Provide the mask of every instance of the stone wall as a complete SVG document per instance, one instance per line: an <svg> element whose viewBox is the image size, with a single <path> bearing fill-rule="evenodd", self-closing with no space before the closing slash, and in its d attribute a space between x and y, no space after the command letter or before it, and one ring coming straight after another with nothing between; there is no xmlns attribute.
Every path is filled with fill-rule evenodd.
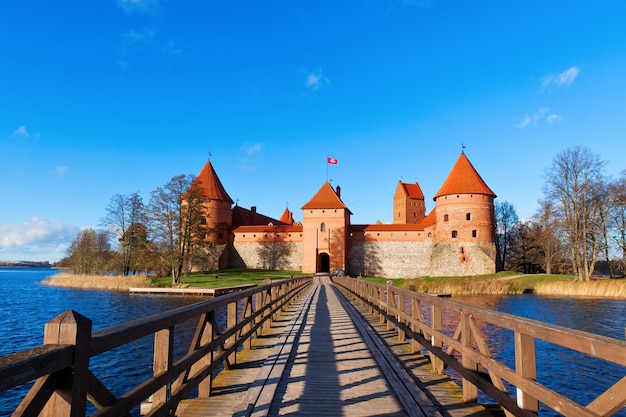
<svg viewBox="0 0 626 417"><path fill-rule="evenodd" d="M236 268L265 269L291 270L298 271L302 269L302 244L297 242L281 242L270 245L259 242L241 242L234 245L231 250L229 266Z"/></svg>
<svg viewBox="0 0 626 417"><path fill-rule="evenodd" d="M496 253L495 244L463 243L464 244L446 243L438 243L433 249L431 260L431 265L430 276L465 276L491 274L495 273L495 261Z"/></svg>
<svg viewBox="0 0 626 417"><path fill-rule="evenodd" d="M430 275L430 260L434 243L434 239L428 239L424 242L354 242L351 246L348 257L347 274L352 275L362 275L386 277L409 278Z"/></svg>

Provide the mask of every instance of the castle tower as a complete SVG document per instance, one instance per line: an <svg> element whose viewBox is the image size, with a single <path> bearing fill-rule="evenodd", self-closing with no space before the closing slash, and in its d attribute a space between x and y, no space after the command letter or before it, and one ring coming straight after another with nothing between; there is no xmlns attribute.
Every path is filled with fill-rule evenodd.
<svg viewBox="0 0 626 417"><path fill-rule="evenodd" d="M495 231L494 200L496 196L483 180L463 152L462 152L441 188L434 197L436 204L436 238L438 242L459 243L468 242L490 244L495 243Z"/></svg>
<svg viewBox="0 0 626 417"><path fill-rule="evenodd" d="M220 245L225 244L230 242L230 229L232 225L232 212L231 208L233 201L227 193L216 173L210 161L209 160L195 180L202 190L206 199L206 224L208 229L207 236L207 241Z"/></svg>
<svg viewBox="0 0 626 417"><path fill-rule="evenodd" d="M394 207L393 224L418 224L422 222L425 217L425 211L424 196L420 186L417 182L414 184L407 184L400 181L399 180L394 197Z"/></svg>
<svg viewBox="0 0 626 417"><path fill-rule="evenodd" d="M341 200L338 194L327 181L314 196L301 208L304 212L303 217L302 269L303 273L328 272L334 269L346 269L347 237L347 231L351 213L347 207Z"/></svg>

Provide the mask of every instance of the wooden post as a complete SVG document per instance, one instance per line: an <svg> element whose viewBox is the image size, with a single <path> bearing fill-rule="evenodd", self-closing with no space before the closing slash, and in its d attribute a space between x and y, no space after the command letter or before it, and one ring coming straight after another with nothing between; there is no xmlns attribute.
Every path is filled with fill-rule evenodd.
<svg viewBox="0 0 626 417"><path fill-rule="evenodd" d="M528 379L536 380L537 375L536 364L536 360L535 341L534 337L519 332L515 332L514 338L515 342L515 364L516 374ZM537 413L539 409L539 403L537 399L517 388L517 404L522 409Z"/></svg>
<svg viewBox="0 0 626 417"><path fill-rule="evenodd" d="M386 295L386 309L387 315L384 317L387 322L386 330L390 330L394 329L395 325L392 321L387 318L392 316L395 309L395 293L393 290L393 281L388 280L386 284L387 284L386 290L387 294Z"/></svg>
<svg viewBox="0 0 626 417"><path fill-rule="evenodd" d="M55 417L64 416L77 417L86 415L87 389L89 377L90 342L91 338L92 322L87 318L72 310L68 310L46 323L44 330L44 344L75 345L71 380L58 389L52 396L42 412L43 417Z"/></svg>
<svg viewBox="0 0 626 417"><path fill-rule="evenodd" d="M417 321L421 321L421 315L419 311L420 307L420 303L417 299L412 297L411 300L411 317L413 322ZM416 337L412 337L411 342L412 353L416 353L420 351L420 345ZM418 325L412 324L412 330L415 335L420 331Z"/></svg>
<svg viewBox="0 0 626 417"><path fill-rule="evenodd" d="M398 296L399 299L398 304L398 311L397 318L399 323L405 324L408 322L404 319L406 312L406 305L405 307L406 299L404 293L399 293ZM405 341L406 337L405 331L400 329L398 326L398 340Z"/></svg>
<svg viewBox="0 0 626 417"><path fill-rule="evenodd" d="M227 307L227 329L233 328L237 323L237 301L229 303ZM226 348L230 347L235 343L238 336L235 334L226 340ZM228 361L230 365L236 365L236 352L234 352L229 356Z"/></svg>
<svg viewBox="0 0 626 417"><path fill-rule="evenodd" d="M465 312L461 312L461 342L463 350L461 353L462 357L462 364L465 369L472 371L477 371L477 363L468 355L466 355L466 352L472 349L472 342L470 322L471 318L469 314ZM462 381L463 397L465 402L476 402L478 397L478 392L477 387L464 377Z"/></svg>
<svg viewBox="0 0 626 417"><path fill-rule="evenodd" d="M155 332L154 341L153 374L156 375L160 373L165 372L171 367L173 360L173 351L174 329L175 328L172 327ZM163 404L168 400L170 393L170 388L168 383L153 394L152 405L154 407L158 404Z"/></svg>
<svg viewBox="0 0 626 417"><path fill-rule="evenodd" d="M431 335L431 343L433 347L442 348L443 346L443 342L440 338L435 335L435 332L442 332L442 307L435 305L431 305L431 317L432 323L431 327L433 331ZM443 375L445 369L443 361L432 353L430 354L433 370L440 375Z"/></svg>
<svg viewBox="0 0 626 417"><path fill-rule="evenodd" d="M246 320L250 318L252 314L252 296L250 296L245 299L242 315L242 320ZM243 343L243 348L249 350L252 348L252 336L246 338ZM248 333L252 327L252 323L249 321L242 329L242 333Z"/></svg>
<svg viewBox="0 0 626 417"><path fill-rule="evenodd" d="M212 342L213 338L213 324L215 320L215 311L208 312L201 338L200 346L204 346ZM198 384L198 398L206 398L210 397L213 377L212 372L202 381ZM209 351L203 358L199 360L199 368L201 369L212 364L213 358L213 351Z"/></svg>

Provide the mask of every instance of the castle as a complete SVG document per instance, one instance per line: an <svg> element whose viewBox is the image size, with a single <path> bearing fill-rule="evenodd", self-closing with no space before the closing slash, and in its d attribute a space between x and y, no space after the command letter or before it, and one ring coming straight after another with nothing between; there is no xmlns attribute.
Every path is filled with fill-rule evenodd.
<svg viewBox="0 0 626 417"><path fill-rule="evenodd" d="M463 151L434 198L435 208L426 215L424 195L418 183L409 184L398 181L393 203L394 219L392 224L351 224L349 208L342 202L340 186L335 189L327 181L301 208L303 212L303 223L294 222L292 214L287 208L278 220L258 213L255 206L248 210L233 203L209 160L196 179L201 186L207 200L206 207L207 240L221 249L220 267L259 268L289 270L300 270L305 273L328 272L338 268L350 275L400 277L477 275L494 273L496 256L494 205L495 194L485 183Z"/></svg>

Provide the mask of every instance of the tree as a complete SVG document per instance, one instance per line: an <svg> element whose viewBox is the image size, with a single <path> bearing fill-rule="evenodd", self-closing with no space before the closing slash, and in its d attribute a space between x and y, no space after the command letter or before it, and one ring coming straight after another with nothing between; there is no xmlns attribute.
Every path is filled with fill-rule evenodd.
<svg viewBox="0 0 626 417"><path fill-rule="evenodd" d="M129 196L117 194L112 197L106 210L107 212L106 216L101 220L101 224L106 227L111 235L118 243L118 250L121 260L121 270L125 276L136 270L134 267L141 252L145 246L145 242L140 239L136 238L136 234L145 226L146 220L145 207L141 197L138 193L134 193Z"/></svg>
<svg viewBox="0 0 626 417"><path fill-rule="evenodd" d="M106 232L102 231L96 232L93 228L88 228L79 233L70 245L66 253L67 256L63 263L67 265L77 274L101 274L107 271L111 253L108 237Z"/></svg>
<svg viewBox="0 0 626 417"><path fill-rule="evenodd" d="M564 262L565 258L563 243L560 237L561 231L559 220L554 212L553 204L549 201L545 200L540 202L540 208L533 218L532 225L526 237L534 242L538 246L541 257L537 260L542 268L548 275L557 272L564 272L561 268Z"/></svg>
<svg viewBox="0 0 626 417"><path fill-rule="evenodd" d="M600 215L604 202L601 191L606 184L601 171L605 163L595 154L587 148L576 146L559 152L553 160L552 164L545 172L545 190L546 198L552 202L555 214L558 218L564 232L574 275L576 280L590 280L600 248L602 221Z"/></svg>
<svg viewBox="0 0 626 417"><path fill-rule="evenodd" d="M173 285L179 284L181 275L189 273L194 256L205 244L206 231L205 200L204 194L198 184L194 182L195 177L187 175L174 176L164 187L159 187L151 193L151 197L148 208L148 215L152 234L161 254L162 259L169 267L171 272Z"/></svg>
<svg viewBox="0 0 626 417"><path fill-rule="evenodd" d="M513 205L507 201L501 202L503 203L495 202L495 209L496 235L496 242L498 254L497 261L497 270L502 270L506 268L509 258L510 250L517 240L516 225L520 220Z"/></svg>

